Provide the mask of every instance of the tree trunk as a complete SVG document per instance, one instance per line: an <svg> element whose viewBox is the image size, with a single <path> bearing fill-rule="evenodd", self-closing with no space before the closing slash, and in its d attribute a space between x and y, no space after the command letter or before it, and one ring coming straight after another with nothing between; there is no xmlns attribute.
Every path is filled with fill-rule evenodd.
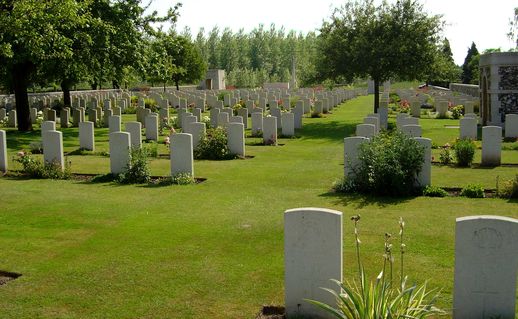
<svg viewBox="0 0 518 319"><path fill-rule="evenodd" d="M30 116L30 110L28 98L28 82L29 76L31 72L31 64L27 62L25 63L19 63L14 65L12 69L13 86L15 95L16 110L18 129L20 131L32 131L32 126Z"/></svg>
<svg viewBox="0 0 518 319"><path fill-rule="evenodd" d="M375 114L378 113L379 103L379 87L380 83L379 79L373 79L374 81L374 112Z"/></svg>
<svg viewBox="0 0 518 319"><path fill-rule="evenodd" d="M163 91L165 94L166 90L166 84L164 81L163 86Z"/></svg>
<svg viewBox="0 0 518 319"><path fill-rule="evenodd" d="M71 101L70 88L70 84L68 81L64 80L61 83L61 87L63 94L63 99L65 108L66 106L71 107Z"/></svg>
<svg viewBox="0 0 518 319"><path fill-rule="evenodd" d="M179 82L180 81L176 80L175 81L176 90L179 91Z"/></svg>

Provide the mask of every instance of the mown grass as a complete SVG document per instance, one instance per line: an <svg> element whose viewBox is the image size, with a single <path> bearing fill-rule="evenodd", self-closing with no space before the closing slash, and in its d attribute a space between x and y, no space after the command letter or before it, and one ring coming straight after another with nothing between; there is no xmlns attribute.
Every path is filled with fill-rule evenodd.
<svg viewBox="0 0 518 319"><path fill-rule="evenodd" d="M432 287L443 289L439 306L451 310L453 279L455 217L488 214L518 217L517 202L499 199L433 198L386 198L338 195L330 191L332 182L343 174L343 138L352 134L363 116L372 112L372 95L349 101L322 119L304 119L304 128L297 133L301 138L280 140L284 146L247 146L247 153L255 158L244 160L195 162L195 176L207 178L202 184L186 186L148 187L144 185L124 186L108 183L95 184L77 181L27 180L0 178L0 269L22 273L22 277L0 288L0 318L253 318L263 303L283 304L283 211L297 207L324 207L344 211L344 277L350 279L356 275L353 228L348 216L361 213L360 234L365 267L370 276L376 276L382 265L384 232L398 233L398 217L403 216L407 224L406 272L412 280L421 282L429 279ZM433 185L462 187L467 182L478 182L491 188L496 177L511 178L517 168L468 169L434 166L432 173ZM109 172L109 158L97 155L79 156L69 156L74 172L102 174ZM453 140L459 132L428 121L423 121L425 137L446 141ZM11 156L39 136L39 132L24 134L8 131L8 145ZM168 175L170 162L166 159L151 159L151 170L153 175ZM64 131L66 152L78 149L77 128ZM100 129L96 131L97 151L107 151L107 131ZM506 161L518 164L517 151L505 151ZM160 145L159 153L167 153L166 145Z"/></svg>

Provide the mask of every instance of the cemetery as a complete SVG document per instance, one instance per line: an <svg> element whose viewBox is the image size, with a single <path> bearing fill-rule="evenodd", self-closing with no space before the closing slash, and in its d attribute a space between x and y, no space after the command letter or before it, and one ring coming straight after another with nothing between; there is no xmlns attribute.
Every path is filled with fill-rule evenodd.
<svg viewBox="0 0 518 319"><path fill-rule="evenodd" d="M316 33L299 34L261 25L249 34L215 27L206 37L203 28L195 38L187 27L182 34L174 29L181 3L170 8L165 15L148 14L141 1L80 2L73 0L51 0L0 6L0 100L0 318L250 318L263 319L392 318L513 319L518 313L518 51L489 50L479 55L473 42L462 68L454 63L449 42L442 35L442 17L427 14L420 3L404 0L395 3L360 1L338 8ZM513 40L518 32L518 8L508 36ZM153 24L171 22L168 32ZM16 40L23 33L27 41Z"/></svg>

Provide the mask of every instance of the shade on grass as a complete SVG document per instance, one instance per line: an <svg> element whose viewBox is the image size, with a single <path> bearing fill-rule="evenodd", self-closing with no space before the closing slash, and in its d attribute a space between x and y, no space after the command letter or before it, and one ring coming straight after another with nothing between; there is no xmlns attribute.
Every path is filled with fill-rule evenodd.
<svg viewBox="0 0 518 319"><path fill-rule="evenodd" d="M283 213L286 209L311 206L341 210L346 216L361 213L360 233L365 269L372 277L381 270L384 232L397 233L400 215L406 220L407 252L406 257L407 273L411 279L421 282L430 278L430 286L444 289L439 306L451 309L454 255L454 223L456 217L483 214L503 215L518 218L517 203L499 199L429 198L424 197L399 199L336 195L330 192L331 183L343 174L343 138L351 134L364 115L372 112L372 96L351 100L324 118L304 119L304 129L298 131L299 139L281 139L279 147L247 145L247 152L254 159L225 161L195 161L196 177L206 177L207 181L198 185L158 187L93 184L76 181L29 180L0 179L0 269L22 273L23 276L0 287L0 318L253 318L264 303L283 304ZM516 173L516 168L464 169L433 166L432 181L437 186L461 186L477 181L491 187L497 175L508 179ZM69 156L73 172L106 173L110 169L107 156ZM344 223L344 276L349 279L357 274L351 223ZM459 131L430 127L438 123L422 121L425 137L454 140ZM8 131L8 146L11 155L39 137L39 131L30 138ZM166 175L170 168L168 159L154 159L151 163L152 175ZM65 134L65 152L78 149L77 129L66 129ZM98 151L107 150L107 136L101 128L96 133ZM507 161L518 163L517 151L506 151ZM167 153L165 146L160 145L160 153Z"/></svg>

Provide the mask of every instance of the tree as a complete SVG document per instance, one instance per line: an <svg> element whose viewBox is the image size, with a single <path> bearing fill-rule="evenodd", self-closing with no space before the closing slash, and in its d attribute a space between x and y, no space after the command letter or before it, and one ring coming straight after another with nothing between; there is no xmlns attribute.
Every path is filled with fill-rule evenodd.
<svg viewBox="0 0 518 319"><path fill-rule="evenodd" d="M477 78L478 70L478 63L471 62L474 59L478 59L479 53L475 43L472 42L471 46L468 50L466 57L462 66L462 72L461 79L463 84L469 84L478 83L478 76Z"/></svg>
<svg viewBox="0 0 518 319"><path fill-rule="evenodd" d="M510 29L508 34L507 35L509 39L510 40L514 43L515 47L515 49L518 49L518 7L514 9L514 13L513 18L509 21L509 25Z"/></svg>
<svg viewBox="0 0 518 319"><path fill-rule="evenodd" d="M317 67L321 78L351 80L356 77L370 76L375 82L375 100L374 107L375 113L379 106L379 84L392 78L409 79L418 79L426 76L436 56L436 49L442 27L441 16L426 14L421 4L412 0L399 0L393 4L383 3L376 7L373 0L362 0L364 1L349 2L340 8L335 9L330 21L324 23L320 30L319 43L319 59Z"/></svg>
<svg viewBox="0 0 518 319"><path fill-rule="evenodd" d="M449 41L447 38L444 38L441 44L437 48L437 53L433 67L430 70L430 72L427 78L427 83L428 83L445 87L448 87L450 82L455 82L459 80L461 71L459 67L455 64Z"/></svg>

